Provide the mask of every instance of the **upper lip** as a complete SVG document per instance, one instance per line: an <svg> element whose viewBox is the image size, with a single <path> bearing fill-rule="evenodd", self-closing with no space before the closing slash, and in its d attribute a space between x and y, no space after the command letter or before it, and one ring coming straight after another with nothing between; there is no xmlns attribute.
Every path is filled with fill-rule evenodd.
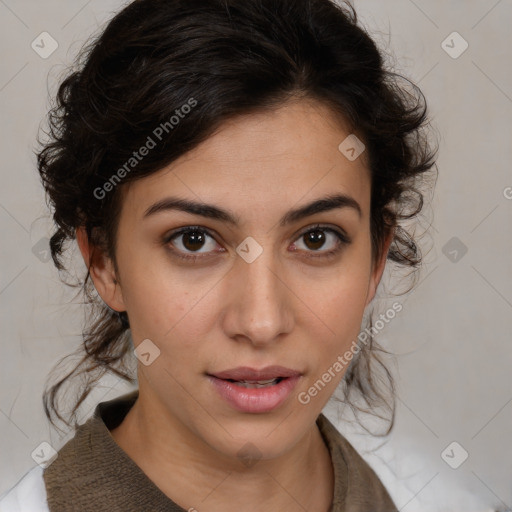
<svg viewBox="0 0 512 512"><path fill-rule="evenodd" d="M209 374L217 378L226 380L228 379L238 381L246 380L247 381L257 381L273 379L281 377L291 377L300 376L302 372L292 369L275 365L273 366L268 366L258 370L248 367L239 367Z"/></svg>

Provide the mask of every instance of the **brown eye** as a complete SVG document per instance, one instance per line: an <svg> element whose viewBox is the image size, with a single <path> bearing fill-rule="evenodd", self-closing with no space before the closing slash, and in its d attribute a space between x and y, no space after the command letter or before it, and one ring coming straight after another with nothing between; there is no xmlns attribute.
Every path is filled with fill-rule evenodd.
<svg viewBox="0 0 512 512"><path fill-rule="evenodd" d="M310 231L303 236L303 238L307 247L313 250L317 250L322 248L325 243L327 237L326 236L324 230L317 230L313 231Z"/></svg>
<svg viewBox="0 0 512 512"><path fill-rule="evenodd" d="M195 260L199 258L205 257L216 249L218 245L213 237L208 231L203 228L192 226L188 226L169 235L164 241L166 245L170 244L172 246L171 250L180 258Z"/></svg>
<svg viewBox="0 0 512 512"><path fill-rule="evenodd" d="M182 237L182 245L188 250L192 251L196 251L200 249L204 245L206 237L205 237L204 233L197 231L193 231L191 232L187 232L181 235Z"/></svg>
<svg viewBox="0 0 512 512"><path fill-rule="evenodd" d="M347 235L335 229L321 226L315 226L302 233L294 244L294 249L299 249L311 254L314 257L330 256L340 251L344 245L347 245L351 242ZM318 255L313 253L319 253Z"/></svg>

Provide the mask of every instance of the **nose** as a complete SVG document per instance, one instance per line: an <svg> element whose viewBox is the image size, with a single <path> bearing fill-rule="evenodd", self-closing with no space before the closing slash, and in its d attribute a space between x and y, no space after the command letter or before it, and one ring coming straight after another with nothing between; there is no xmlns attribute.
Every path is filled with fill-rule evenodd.
<svg viewBox="0 0 512 512"><path fill-rule="evenodd" d="M276 342L293 329L293 320L292 303L294 296L287 284L285 277L279 265L275 262L272 252L270 249L264 251L253 262L249 263L239 256L234 267L229 274L227 285L229 300L228 308L224 313L223 321L226 334L239 341L244 340L251 343L255 346L265 346Z"/></svg>

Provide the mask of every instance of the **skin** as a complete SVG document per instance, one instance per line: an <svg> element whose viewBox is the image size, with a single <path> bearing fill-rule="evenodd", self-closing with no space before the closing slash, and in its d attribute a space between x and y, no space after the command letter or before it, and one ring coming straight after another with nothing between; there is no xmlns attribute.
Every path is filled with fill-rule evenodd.
<svg viewBox="0 0 512 512"><path fill-rule="evenodd" d="M138 365L139 398L120 426L111 432L117 443L165 494L186 510L193 507L199 512L329 510L333 494L333 472L329 454L315 421L346 371L339 372L306 406L298 402L298 393L308 390L349 347L360 331L364 310L374 296L384 270L391 234L383 245L382 259L372 261L370 230L370 177L364 154L350 162L337 148L351 131L322 104L304 99L290 102L273 111L240 117L228 122L200 146L154 174L124 186L116 249L117 266L97 248L93 253L83 229L76 230L79 246L100 296L112 309L128 312L135 347L149 338L161 353L149 366ZM238 412L221 398L205 375L240 366L259 368L275 364L302 371L303 375L289 398L273 412L255 414ZM241 222L237 226L172 209L143 218L147 208L170 195L215 205L233 212ZM347 194L358 202L363 215L348 207L318 213L282 228L278 222L287 211L333 193ZM345 231L352 242L339 245L340 251L334 257L321 256L341 242L327 230L324 245L310 241L302 232L318 223ZM212 232L200 247L181 235L170 242L164 237L184 226L200 226ZM235 250L250 235L264 250L252 263L247 263ZM248 467L236 453L249 442L258 449L258 460ZM204 256L193 263L172 255L179 253Z"/></svg>

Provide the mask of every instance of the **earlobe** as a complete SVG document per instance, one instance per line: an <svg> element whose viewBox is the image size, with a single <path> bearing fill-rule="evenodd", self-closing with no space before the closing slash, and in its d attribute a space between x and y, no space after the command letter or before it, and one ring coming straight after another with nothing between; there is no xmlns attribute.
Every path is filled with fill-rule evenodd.
<svg viewBox="0 0 512 512"><path fill-rule="evenodd" d="M98 293L104 302L112 309L120 312L126 310L118 277L117 278L112 260L106 255L103 249L90 243L85 227L80 227L76 229L76 237L78 245L86 266L89 269L91 278Z"/></svg>

